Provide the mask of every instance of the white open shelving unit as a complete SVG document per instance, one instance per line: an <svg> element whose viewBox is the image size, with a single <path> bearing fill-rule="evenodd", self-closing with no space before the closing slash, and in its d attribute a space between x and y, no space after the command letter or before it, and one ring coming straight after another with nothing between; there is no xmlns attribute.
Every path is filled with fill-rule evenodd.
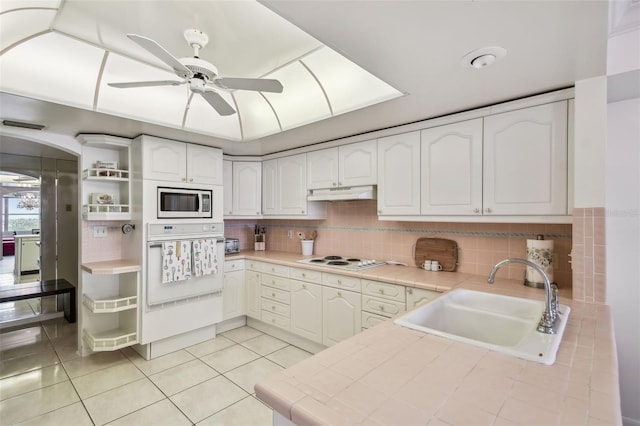
<svg viewBox="0 0 640 426"><path fill-rule="evenodd" d="M138 343L139 324L138 301L139 296L140 265L120 260L88 263L82 264L83 302L81 318L83 353L102 351L112 351Z"/></svg>
<svg viewBox="0 0 640 426"><path fill-rule="evenodd" d="M83 219L93 221L116 220L131 220L130 198L131 186L129 167L131 163L130 154L131 139L122 138L106 135L80 134L77 138L82 145L82 211ZM110 202L96 203L92 194L107 194ZM100 163L111 163L117 166L113 168L99 167Z"/></svg>

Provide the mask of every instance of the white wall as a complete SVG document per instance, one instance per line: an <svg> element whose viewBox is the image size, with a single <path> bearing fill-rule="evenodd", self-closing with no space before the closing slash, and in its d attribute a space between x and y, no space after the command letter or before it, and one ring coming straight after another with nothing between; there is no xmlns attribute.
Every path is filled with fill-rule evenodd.
<svg viewBox="0 0 640 426"><path fill-rule="evenodd" d="M640 233L640 97L629 100L608 104L607 180L606 221L607 249L607 302L612 308L619 362L621 395L621 406L624 423L630 425L640 425L640 405L638 401L640 390Z"/></svg>
<svg viewBox="0 0 640 426"><path fill-rule="evenodd" d="M605 173L606 137L607 126L606 121L607 81L606 75L578 81L575 85L575 105L574 162L575 166L574 179L574 208L581 208L604 207L605 203Z"/></svg>

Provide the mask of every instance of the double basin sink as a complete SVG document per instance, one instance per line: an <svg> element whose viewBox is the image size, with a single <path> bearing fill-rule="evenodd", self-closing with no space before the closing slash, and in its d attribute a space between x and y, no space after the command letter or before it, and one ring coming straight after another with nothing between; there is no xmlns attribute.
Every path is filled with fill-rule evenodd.
<svg viewBox="0 0 640 426"><path fill-rule="evenodd" d="M540 301L464 289L456 289L420 306L397 318L394 322L399 325L431 334L489 349L528 360L550 365L555 362L557 352L569 316L570 308L564 305L559 306L560 315L557 324L557 332L553 334L545 334L535 330L545 308L545 303Z"/></svg>

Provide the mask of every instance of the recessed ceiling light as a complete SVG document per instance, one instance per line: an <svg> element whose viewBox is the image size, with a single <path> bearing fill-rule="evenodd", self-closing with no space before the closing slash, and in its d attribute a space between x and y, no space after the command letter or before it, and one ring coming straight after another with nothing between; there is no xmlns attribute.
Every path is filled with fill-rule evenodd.
<svg viewBox="0 0 640 426"><path fill-rule="evenodd" d="M468 53L461 59L461 65L465 67L469 67L477 69L484 68L492 64L506 55L506 49L496 46L491 46L478 49Z"/></svg>

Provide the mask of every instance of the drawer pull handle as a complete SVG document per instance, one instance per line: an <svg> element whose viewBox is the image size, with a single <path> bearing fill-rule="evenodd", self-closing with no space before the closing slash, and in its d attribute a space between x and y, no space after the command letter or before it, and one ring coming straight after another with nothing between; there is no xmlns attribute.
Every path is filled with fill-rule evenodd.
<svg viewBox="0 0 640 426"><path fill-rule="evenodd" d="M274 317L272 320L272 323L275 323L276 321Z"/></svg>
<svg viewBox="0 0 640 426"><path fill-rule="evenodd" d="M337 295L338 297L342 297L342 293L340 292L338 292Z"/></svg>
<svg viewBox="0 0 640 426"><path fill-rule="evenodd" d="M272 310L275 310L276 309L275 306L272 306Z"/></svg>
<svg viewBox="0 0 640 426"><path fill-rule="evenodd" d="M307 288L305 284L303 284L302 287L304 289L306 289Z"/></svg>
<svg viewBox="0 0 640 426"><path fill-rule="evenodd" d="M384 290L383 289L379 289L379 293L382 294L384 294Z"/></svg>
<svg viewBox="0 0 640 426"><path fill-rule="evenodd" d="M342 285L342 281L340 280L341 279L337 280L337 283L341 285Z"/></svg>
<svg viewBox="0 0 640 426"><path fill-rule="evenodd" d="M304 273L302 273L302 277L306 277L306 274Z"/></svg>
<svg viewBox="0 0 640 426"><path fill-rule="evenodd" d="M275 297L277 295L274 293L272 293L272 297Z"/></svg>
<svg viewBox="0 0 640 426"><path fill-rule="evenodd" d="M384 306L380 305L379 308L381 311L384 311Z"/></svg>

